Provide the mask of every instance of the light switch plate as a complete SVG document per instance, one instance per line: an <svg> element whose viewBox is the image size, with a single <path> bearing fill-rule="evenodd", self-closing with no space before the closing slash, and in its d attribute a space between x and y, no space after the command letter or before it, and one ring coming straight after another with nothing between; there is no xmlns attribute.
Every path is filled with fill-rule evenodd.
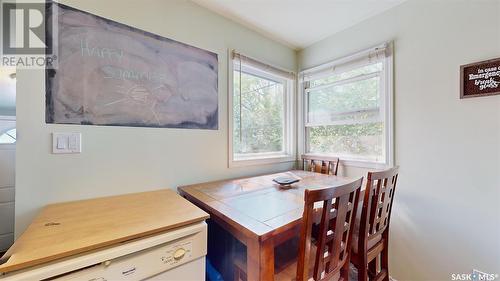
<svg viewBox="0 0 500 281"><path fill-rule="evenodd" d="M55 154L81 153L81 133L52 133L53 142L52 153Z"/></svg>

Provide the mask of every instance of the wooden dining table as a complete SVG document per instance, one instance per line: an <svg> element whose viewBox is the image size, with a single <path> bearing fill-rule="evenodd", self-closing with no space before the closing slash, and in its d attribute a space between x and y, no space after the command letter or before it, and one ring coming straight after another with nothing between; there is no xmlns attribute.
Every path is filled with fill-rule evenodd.
<svg viewBox="0 0 500 281"><path fill-rule="evenodd" d="M199 207L209 213L212 220L225 229L246 246L247 250L247 277L248 281L261 280L274 280L274 251L275 247L288 240L299 235L303 212L305 189L317 189L337 186L356 180L354 179L299 170L292 170L286 172L243 178L209 182L178 187L179 193ZM299 179L299 182L284 188L272 180L278 177L291 177Z"/></svg>

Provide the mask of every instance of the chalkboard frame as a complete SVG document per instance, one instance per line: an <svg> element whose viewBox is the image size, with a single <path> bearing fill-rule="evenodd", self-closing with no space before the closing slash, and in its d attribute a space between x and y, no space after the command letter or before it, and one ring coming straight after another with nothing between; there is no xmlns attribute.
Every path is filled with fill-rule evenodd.
<svg viewBox="0 0 500 281"><path fill-rule="evenodd" d="M471 67L480 67L481 65L485 65L497 62L498 62L500 66L500 58L493 58L495 59L491 59L473 63L468 64L460 66L460 99L472 98L477 97L491 96L496 95L500 95L500 88L498 91L494 92L485 93L473 94L467 94L465 88L466 77L465 76L465 69Z"/></svg>
<svg viewBox="0 0 500 281"><path fill-rule="evenodd" d="M52 124L75 125L105 126L129 127L152 128L192 129L207 130L219 130L220 98L219 77L216 82L217 96L217 108L207 119L206 124L201 124L189 121L187 121L177 124L171 124L160 126L152 126L135 123L114 123L102 124L87 122L76 123L64 122L57 122L52 118L54 110L52 87L54 87L52 79L57 71L57 67L45 67L45 124ZM45 18L52 18L54 15L54 7L57 6L59 8L92 16L114 26L129 29L141 35L155 39L159 41L172 42L182 45L188 48L198 49L213 55L218 63L216 64L217 78L219 75L220 63L218 51L210 50L182 42L147 31L130 25L107 18L57 2L51 0L47 0L45 7ZM47 39L47 50L57 50L57 42L54 46L55 41L59 39L57 34L53 34L54 29L46 27L55 23L50 21L46 21L45 35ZM52 55L46 50L46 56Z"/></svg>

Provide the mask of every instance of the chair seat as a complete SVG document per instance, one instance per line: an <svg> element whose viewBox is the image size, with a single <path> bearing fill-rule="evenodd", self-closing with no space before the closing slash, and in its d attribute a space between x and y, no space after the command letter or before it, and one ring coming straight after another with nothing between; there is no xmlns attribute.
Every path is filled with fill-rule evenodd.
<svg viewBox="0 0 500 281"><path fill-rule="evenodd" d="M354 230L353 229L352 240L352 251L357 254L358 252L358 244L359 238L360 224L361 214L363 206L363 201L360 201L358 205L357 212L355 219ZM367 244L367 249L371 248L378 243L382 239L382 235L380 234L374 237L370 237ZM361 191L360 196L362 199L364 196L364 191Z"/></svg>

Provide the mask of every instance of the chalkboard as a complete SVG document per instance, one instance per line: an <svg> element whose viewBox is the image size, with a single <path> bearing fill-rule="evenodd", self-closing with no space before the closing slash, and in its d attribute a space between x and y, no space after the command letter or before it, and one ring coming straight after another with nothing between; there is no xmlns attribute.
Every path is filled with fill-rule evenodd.
<svg viewBox="0 0 500 281"><path fill-rule="evenodd" d="M464 98L495 95L500 94L500 58L479 62L461 66L461 89L460 98Z"/></svg>
<svg viewBox="0 0 500 281"><path fill-rule="evenodd" d="M51 3L47 12L47 22L56 22L52 32L47 31L48 41L52 43L58 59L56 69L46 69L46 123L90 125L160 127L177 128L218 129L218 58L217 54L101 17L59 3Z"/></svg>

